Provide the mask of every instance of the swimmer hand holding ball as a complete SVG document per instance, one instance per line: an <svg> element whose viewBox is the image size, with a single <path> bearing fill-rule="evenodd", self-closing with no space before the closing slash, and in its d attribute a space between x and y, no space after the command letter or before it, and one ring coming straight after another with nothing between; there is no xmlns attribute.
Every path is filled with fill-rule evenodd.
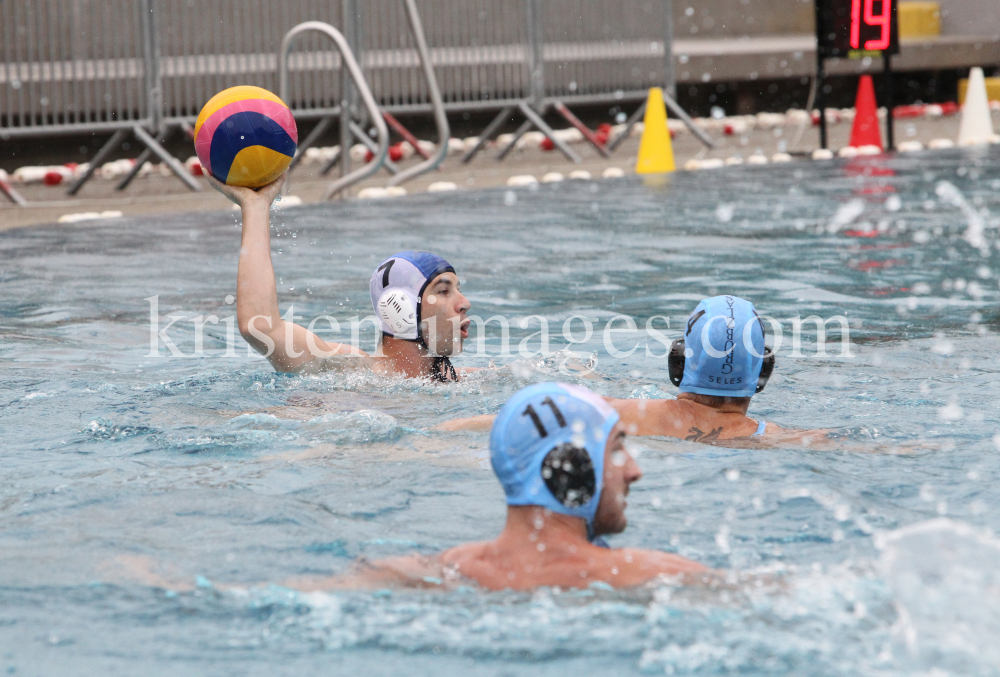
<svg viewBox="0 0 1000 677"><path fill-rule="evenodd" d="M274 181L287 169L295 153L297 144L297 128L291 112L281 99L265 89L252 86L237 86L225 90L216 95L203 107L195 126L195 144L197 155L205 171L221 182L233 186L258 188Z"/></svg>

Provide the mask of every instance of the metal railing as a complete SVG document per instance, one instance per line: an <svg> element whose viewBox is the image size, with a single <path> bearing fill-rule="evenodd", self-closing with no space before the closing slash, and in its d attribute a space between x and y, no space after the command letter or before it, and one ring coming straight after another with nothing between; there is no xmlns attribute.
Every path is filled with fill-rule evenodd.
<svg viewBox="0 0 1000 677"><path fill-rule="evenodd" d="M612 4L587 0L560 0L560 2L538 2L544 86L544 97L570 103L645 98L650 87L672 86L670 48L672 29L671 2L662 0L618 0Z"/></svg>
<svg viewBox="0 0 1000 677"><path fill-rule="evenodd" d="M524 99L528 93L528 37L525 10L533 0L418 0L420 14L428 19L425 27L430 59L436 71L445 105L449 110L473 110L479 108L495 108ZM406 23L400 5L389 0L363 0L363 29L361 36L366 74L384 109L396 114L430 110L429 93L420 72L419 55L407 31L400 29Z"/></svg>
<svg viewBox="0 0 1000 677"><path fill-rule="evenodd" d="M132 127L136 124L152 124L154 111L152 70L151 17L144 11L146 3L133 0L104 0L98 3L79 0L6 0L0 4L0 130L4 137L100 131Z"/></svg>
<svg viewBox="0 0 1000 677"><path fill-rule="evenodd" d="M427 90L433 110L438 134L438 142L435 154L424 161L399 173L389 182L388 186L397 186L411 179L437 168L447 155L450 130L438 82L430 56L423 26L415 0L404 0L412 34L418 52L423 73L422 83L426 85Z"/></svg>
<svg viewBox="0 0 1000 677"><path fill-rule="evenodd" d="M345 3L334 0L218 0L197 2L194 10L188 0L157 0L160 18L160 52L164 115L168 121L192 123L205 102L219 91L237 85L253 85L278 92L280 47L284 36L294 27L306 22L315 21L339 27L344 32ZM287 101L299 120L337 114L341 95L341 57L322 33L311 32L298 39L288 58L290 73Z"/></svg>
<svg viewBox="0 0 1000 677"><path fill-rule="evenodd" d="M0 68L0 138L114 131L113 135L92 160L88 169L69 187L68 195L75 195L105 159L132 134L146 149L142 157L158 156L191 190L201 190L200 184L161 145L168 132L162 130L162 110L156 0L11 0L0 4L3 64ZM119 187L124 187L134 174L130 174Z"/></svg>
<svg viewBox="0 0 1000 677"><path fill-rule="evenodd" d="M344 81L341 86L342 96L339 108L342 141L341 148L346 150L351 136L366 144L374 157L365 167L349 172L349 155L342 151L336 159L341 165L341 178L331 184L326 193L327 199L376 172L384 165L395 174L388 185L397 186L438 166L447 154L450 131L436 76L430 59L422 22L415 0L403 0L427 91L433 107L439 140L435 154L404 171L400 171L386 159L388 144L387 120L399 131L409 137L409 132L389 114L380 110L345 37L336 28L321 22L307 22L293 28L284 38L280 54L279 69L279 89L282 100L290 100L289 82L290 78L289 55L294 44L301 36L310 32L320 32L333 40L341 63L345 65L352 81L377 132L378 143L374 144L355 122L350 90ZM317 140L324 129L333 119L332 115L322 119L297 150L296 161ZM419 143L410 136L414 148L419 148Z"/></svg>
<svg viewBox="0 0 1000 677"><path fill-rule="evenodd" d="M284 100L289 100L289 54L294 43L299 36L310 33L318 33L332 40L337 48L342 63L346 68L377 131L378 143L372 161L353 172L347 173L330 185L326 195L327 200L343 189L377 172L384 162L388 151L389 141L388 129L358 64L343 34L331 25L321 22L313 21L303 23L291 29L283 40L280 54L279 73L279 96ZM346 100L342 100L340 110L344 111L343 126L348 127L351 121L347 116L348 106ZM346 160L341 165L347 167ZM342 154L346 159L346 152Z"/></svg>
<svg viewBox="0 0 1000 677"><path fill-rule="evenodd" d="M298 120L342 115L341 102L354 106L342 51L330 48L329 36L312 30L298 39L286 54L278 50L283 37L295 26L312 20L336 27L353 53L378 108L387 113L435 112L437 98L443 111L518 110L534 127L548 108L562 104L636 101L644 98L649 86L673 86L671 51L671 0L300 0L0 0L0 138L118 131L136 136L155 155L162 157L190 187L198 185L177 162L170 163L159 145L172 131L195 120L202 104L218 91L237 84L251 84L277 91L281 57L287 67L286 100ZM413 35L411 15L426 17L424 44ZM351 143L351 131L341 124L342 148ZM102 160L115 149L106 147L95 160Z"/></svg>
<svg viewBox="0 0 1000 677"><path fill-rule="evenodd" d="M187 0L4 0L0 5L0 129L4 137L113 130L142 124L153 132L163 123L193 122L205 101L218 91L237 84L253 84L274 91L278 85L278 50L282 37L294 26L313 19L339 27L353 50L380 107L390 113L431 112L433 108L404 3L393 0L252 0L217 0L192 3ZM604 102L642 99L650 86L672 85L670 53L670 0L415 0L425 23L428 53L438 78L446 110L497 109L523 101ZM340 113L340 55L318 36L306 36L290 55L290 105L299 119Z"/></svg>

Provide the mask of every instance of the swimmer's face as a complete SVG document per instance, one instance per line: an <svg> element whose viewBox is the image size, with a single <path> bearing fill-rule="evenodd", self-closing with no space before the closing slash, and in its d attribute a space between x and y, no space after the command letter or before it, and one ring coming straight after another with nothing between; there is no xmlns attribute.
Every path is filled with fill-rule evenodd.
<svg viewBox="0 0 1000 677"><path fill-rule="evenodd" d="M425 288L421 303L421 333L431 353L440 356L452 356L462 353L463 342L468 336L470 322L467 318L467 312L472 305L461 292L457 275L449 272L438 276Z"/></svg>
<svg viewBox="0 0 1000 677"><path fill-rule="evenodd" d="M620 421L612 430L605 449L603 489L594 520L595 535L620 533L625 530L627 523L625 512L630 485L642 477L642 473L638 465L625 447L626 434L624 426Z"/></svg>

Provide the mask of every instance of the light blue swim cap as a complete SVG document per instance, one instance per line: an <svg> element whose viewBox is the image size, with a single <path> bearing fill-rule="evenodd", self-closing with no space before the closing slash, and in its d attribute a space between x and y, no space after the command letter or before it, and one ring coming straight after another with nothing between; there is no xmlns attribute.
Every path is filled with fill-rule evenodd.
<svg viewBox="0 0 1000 677"><path fill-rule="evenodd" d="M511 397L498 414L492 428L490 442L492 468L505 491L508 505L537 505L557 513L585 519L590 535L602 491L605 449L610 432L620 417L600 396L583 387L561 383L544 383L526 387Z"/></svg>
<svg viewBox="0 0 1000 677"><path fill-rule="evenodd" d="M703 300L689 317L685 330L685 357L683 378L678 391L714 396L747 397L755 394L763 362L765 343L763 323L751 302L728 294Z"/></svg>

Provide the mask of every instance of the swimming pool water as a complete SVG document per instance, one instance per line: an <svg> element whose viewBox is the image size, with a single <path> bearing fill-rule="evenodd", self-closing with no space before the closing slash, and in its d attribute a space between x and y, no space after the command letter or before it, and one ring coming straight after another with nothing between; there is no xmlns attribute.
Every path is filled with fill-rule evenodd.
<svg viewBox="0 0 1000 677"><path fill-rule="evenodd" d="M150 297L156 296L162 328L169 314L232 316L239 228L232 213L121 220L5 231L0 237L0 427L4 444L0 504L0 669L17 674L419 674L668 674L829 675L994 674L999 658L1000 508L996 363L1000 266L1000 153L957 151L913 156L680 173L659 184L630 179L291 208L275 214L274 247L281 305L304 317L333 314L349 336L349 317L369 315L367 277L383 258L403 248L437 251L455 264L475 314L508 316L514 345L537 328L516 325L531 314L547 317L559 349L562 322L576 313L599 319L589 342L570 346L582 362L595 355L598 379L560 373L564 356L523 360L499 355L499 328L489 324L488 356L462 356L456 366L503 366L448 387L361 374L277 375L237 337L234 354L226 355L226 324L207 325L201 357L150 357ZM844 315L849 321L852 357L839 357L840 329L829 329L826 357L816 357L815 330L805 330L800 359L783 344L774 376L749 413L786 426L838 428L833 449L727 449L654 438L633 441L645 476L632 490L628 530L611 543L669 550L723 569L778 573L778 589L737 584L732 589L542 590L532 593L389 591L302 595L272 585L295 575L343 572L354 558L437 551L465 541L491 538L503 526L503 495L487 466L487 434L429 432L430 426L453 417L492 412L528 381L570 378L611 396L674 396L659 345L639 332L614 334L620 351L640 346L628 359L608 355L600 329L615 314L670 317L672 338L700 298L722 292L744 296L773 318ZM202 587L182 593L130 582L114 567L121 556L145 556ZM182 319L166 332L185 355L194 351L193 323ZM211 582L262 584L245 592L220 592ZM359 337L367 350L376 333L367 325Z"/></svg>

